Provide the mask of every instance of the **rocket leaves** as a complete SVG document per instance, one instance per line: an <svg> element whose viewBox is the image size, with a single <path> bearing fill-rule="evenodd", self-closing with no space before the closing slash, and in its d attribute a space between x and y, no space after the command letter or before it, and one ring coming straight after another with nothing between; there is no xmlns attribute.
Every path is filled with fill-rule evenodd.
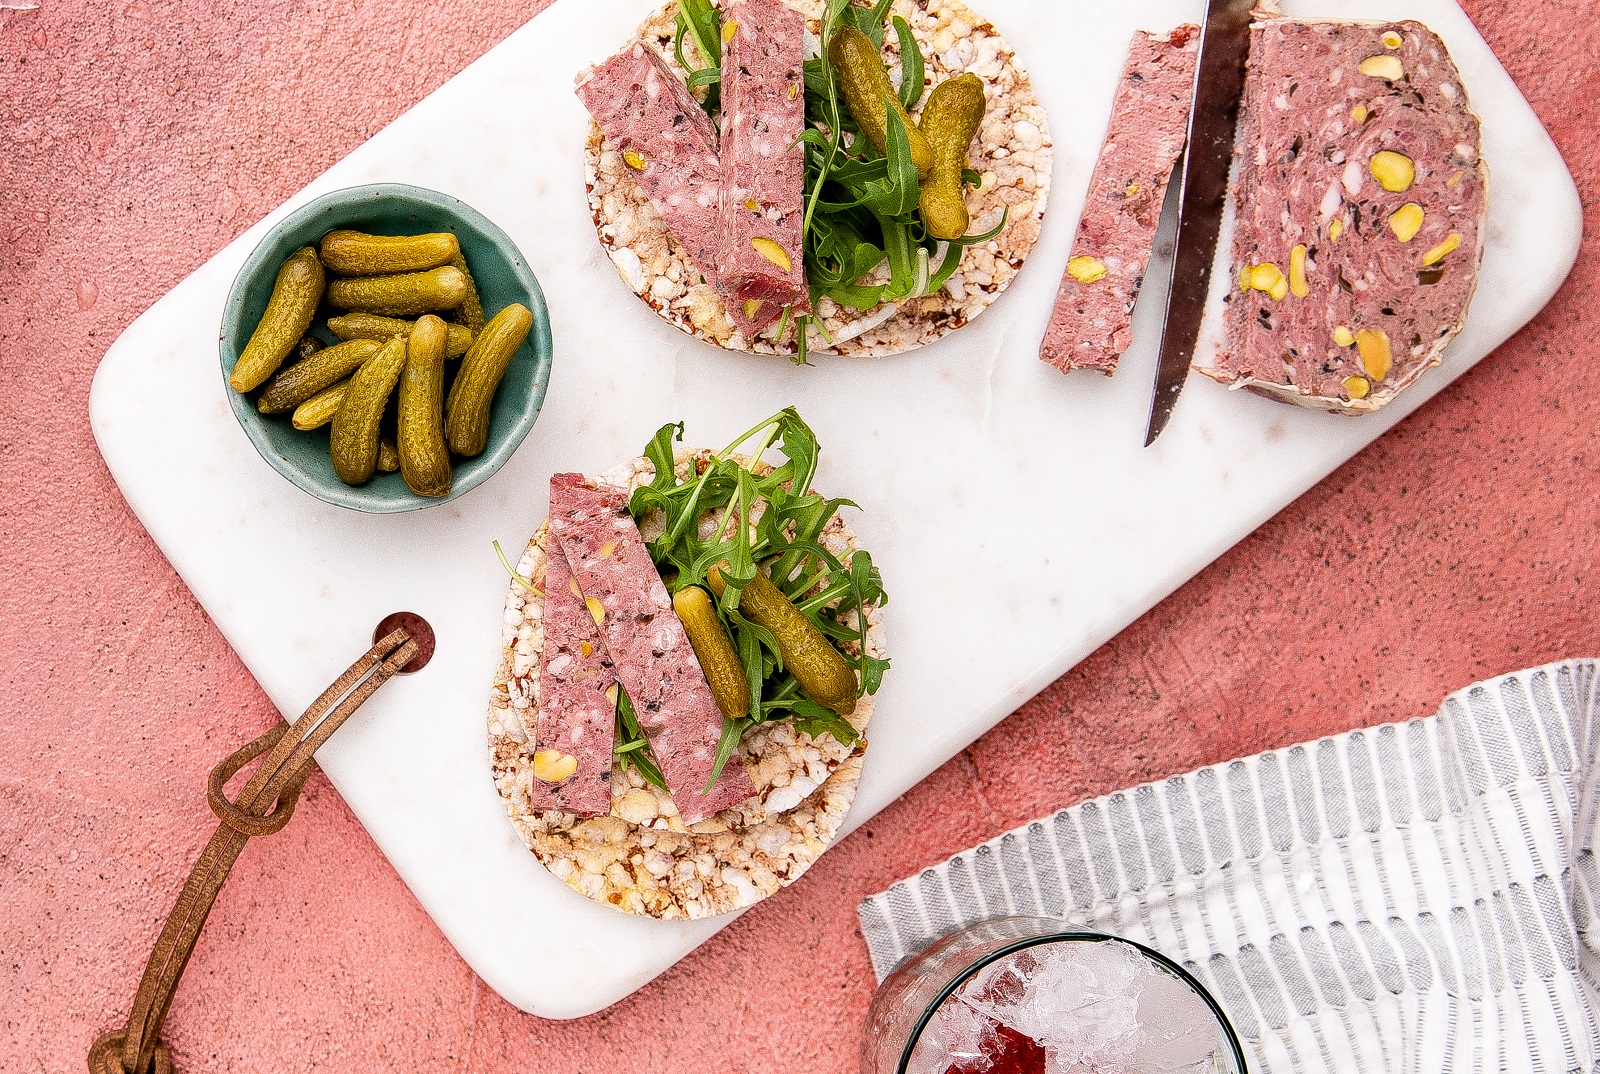
<svg viewBox="0 0 1600 1074"><path fill-rule="evenodd" d="M713 117L720 106L721 16L709 0L680 0L674 44L676 61L688 73L687 84L690 91L703 87L708 90L702 107ZM691 40L700 61L698 65L691 62L685 54L685 43Z"/></svg>
<svg viewBox="0 0 1600 1074"><path fill-rule="evenodd" d="M751 688L749 715L725 722L713 781L749 728L775 719L793 719L797 728L815 736L826 734L849 746L859 735L844 717L805 697L793 675L785 671L777 640L766 628L745 618L739 611L740 593L760 570L825 637L829 638L857 669L858 696L877 692L889 663L866 652L866 621L869 611L888 602L880 573L864 549L840 555L827 548L825 531L842 508L855 506L850 500L825 498L810 489L821 455L816 435L793 408L786 408L740 435L719 453L697 456L694 470L679 478L674 445L682 438L682 424L661 426L644 451L656 474L630 496L629 510L646 534L648 551L673 594L690 585L704 585L708 571L719 566L728 585L716 608L732 639ZM771 448L783 459L763 474L752 467ZM742 447L750 469L734 457ZM630 742L618 746L634 753Z"/></svg>

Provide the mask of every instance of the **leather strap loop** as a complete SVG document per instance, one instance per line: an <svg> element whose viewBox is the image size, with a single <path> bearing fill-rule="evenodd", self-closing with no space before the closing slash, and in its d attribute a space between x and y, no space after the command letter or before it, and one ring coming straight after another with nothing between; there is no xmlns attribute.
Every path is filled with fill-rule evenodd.
<svg viewBox="0 0 1600 1074"><path fill-rule="evenodd" d="M414 658L419 648L405 629L397 629L379 641L326 689L293 724L279 724L232 754L209 772L206 800L221 822L196 863L162 929L146 965L126 1028L102 1034L91 1046L86 1060L90 1074L174 1074L170 1052L158 1038L175 990L208 915L240 851L251 836L276 833L291 819L299 795L312 768L315 751L385 682ZM262 762L232 802L224 794L227 782L259 756Z"/></svg>
<svg viewBox="0 0 1600 1074"><path fill-rule="evenodd" d="M275 746L289 728L288 724L280 723L259 738L240 748L212 769L208 779L207 792L208 805L224 824L246 837L274 834L285 826L292 817L303 778L293 786L293 793L279 794L271 812L259 817L245 812L225 797L226 783L249 763Z"/></svg>
<svg viewBox="0 0 1600 1074"><path fill-rule="evenodd" d="M106 1032L94 1041L88 1056L88 1068L91 1074L129 1074L123 1064L121 1055L127 1034L127 1029ZM154 1053L152 1070L153 1074L174 1074L169 1050L164 1043L157 1042Z"/></svg>

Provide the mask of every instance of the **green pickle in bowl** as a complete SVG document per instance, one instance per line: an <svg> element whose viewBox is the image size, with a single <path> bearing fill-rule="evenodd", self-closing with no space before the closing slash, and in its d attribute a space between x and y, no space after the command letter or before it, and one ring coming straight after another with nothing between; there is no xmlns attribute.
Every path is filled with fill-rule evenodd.
<svg viewBox="0 0 1600 1074"><path fill-rule="evenodd" d="M265 459L307 492L342 506L382 512L406 510L451 498L483 481L510 453L535 419L549 374L549 331L538 286L509 239L463 204L430 191L391 185L335 192L297 212L314 219L279 237L282 263L264 262L260 248L235 283L223 321L223 368L238 403L233 410ZM271 293L252 324L248 311L268 272L273 272ZM488 257L489 288L482 292L472 270ZM369 198L372 215L364 220L357 210ZM494 302L487 322L483 302Z"/></svg>

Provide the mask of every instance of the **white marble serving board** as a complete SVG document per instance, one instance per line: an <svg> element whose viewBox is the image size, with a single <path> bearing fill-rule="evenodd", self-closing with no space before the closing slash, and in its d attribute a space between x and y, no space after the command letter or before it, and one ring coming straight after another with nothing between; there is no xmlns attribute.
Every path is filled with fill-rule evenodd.
<svg viewBox="0 0 1600 1074"><path fill-rule="evenodd" d="M225 248L130 326L100 364L90 402L96 440L132 508L282 712L295 716L362 649L385 613L421 612L438 631L438 652L424 672L391 682L318 755L326 772L436 922L482 979L521 1009L561 1019L596 1012L649 981L733 919L674 925L630 918L576 896L536 864L507 823L486 766L485 715L507 583L490 541L517 549L544 515L549 473L600 470L638 453L660 423L685 419L691 442L716 446L782 405L796 404L825 445L817 487L865 506L851 518L888 584L891 656L852 826L870 817L1419 405L1528 321L1563 280L1576 254L1581 219L1574 185L1552 143L1503 69L1453 0L1306 0L1305 15L1425 20L1450 44L1483 125L1493 195L1482 281L1467 326L1439 368L1382 414L1352 420L1286 407L1194 377L1158 445L1142 449L1161 294L1146 293L1133 346L1115 379L1058 373L1035 360L1130 34L1200 17L1196 0L1094 5L1041 0L984 0L983 11L1017 46L1048 110L1056 151L1053 195L1040 245L1008 293L971 326L923 351L885 360L817 359L813 368L719 352L662 323L626 289L595 240L585 201L581 158L587 117L569 88L575 70L614 51L653 0L561 0ZM551 309L556 361L542 417L520 450L484 488L433 510L389 516L355 514L308 498L260 460L229 412L215 335L227 288L251 248L288 209L336 187L382 181L411 182L459 196L504 227L540 278Z"/></svg>

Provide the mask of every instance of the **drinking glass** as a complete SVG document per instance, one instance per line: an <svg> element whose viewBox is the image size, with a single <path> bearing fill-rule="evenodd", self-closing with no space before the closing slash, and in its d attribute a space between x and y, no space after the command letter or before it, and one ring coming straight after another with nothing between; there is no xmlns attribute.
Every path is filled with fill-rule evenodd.
<svg viewBox="0 0 1600 1074"><path fill-rule="evenodd" d="M908 1074L919 1042L943 1004L950 1002L962 986L987 968L1031 948L1035 959L1083 955L1084 945L1111 943L1129 948L1148 972L1173 978L1202 1001L1216 1021L1217 1045L1207 1065L1198 1068L1216 1074L1246 1074L1247 1068L1239 1038L1218 1003L1194 977L1171 959L1134 941L1074 927L1057 919L1014 916L992 919L968 925L948 934L904 961L881 983L870 1008L860 1053L862 1074Z"/></svg>

